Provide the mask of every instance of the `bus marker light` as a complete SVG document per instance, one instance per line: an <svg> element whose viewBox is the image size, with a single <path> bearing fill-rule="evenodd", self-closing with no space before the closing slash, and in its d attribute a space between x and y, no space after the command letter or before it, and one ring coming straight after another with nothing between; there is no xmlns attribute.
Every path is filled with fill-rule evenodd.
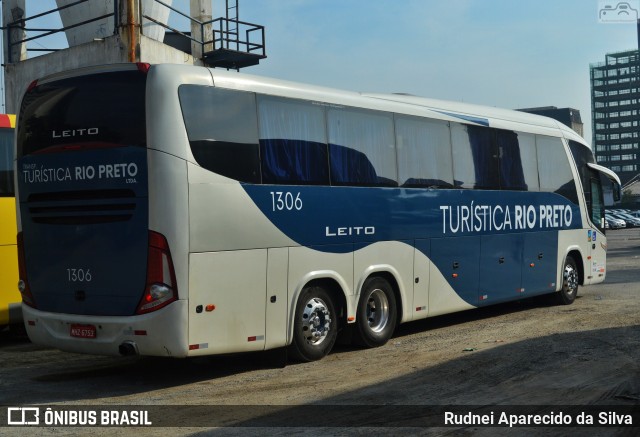
<svg viewBox="0 0 640 437"><path fill-rule="evenodd" d="M530 265L531 268L535 267L535 265L536 264L532 263Z"/></svg>
<svg viewBox="0 0 640 437"><path fill-rule="evenodd" d="M139 62L135 64L138 70L139 71L145 74L147 74L149 70L151 65L148 63Z"/></svg>
<svg viewBox="0 0 640 437"><path fill-rule="evenodd" d="M29 326L34 326L36 325L35 321L30 320L27 322Z"/></svg>
<svg viewBox="0 0 640 437"><path fill-rule="evenodd" d="M189 345L189 350L193 350L206 349L208 348L208 343L203 343L199 344L195 344Z"/></svg>
<svg viewBox="0 0 640 437"><path fill-rule="evenodd" d="M145 336L147 335L147 331L145 330L135 330L134 333L134 335L138 335Z"/></svg>
<svg viewBox="0 0 640 437"><path fill-rule="evenodd" d="M212 304L210 304L206 306L205 309L207 312L211 312L216 309L216 306Z"/></svg>
<svg viewBox="0 0 640 437"><path fill-rule="evenodd" d="M483 301L488 299L488 295L482 295L481 297L480 295L480 300Z"/></svg>
<svg viewBox="0 0 640 437"><path fill-rule="evenodd" d="M355 321L355 317L354 316L350 316L347 318L348 322L352 322Z"/></svg>
<svg viewBox="0 0 640 437"><path fill-rule="evenodd" d="M422 306L420 307L416 307L416 311L421 311L426 310L426 306Z"/></svg>
<svg viewBox="0 0 640 437"><path fill-rule="evenodd" d="M453 278L457 278L458 276L458 274L457 273L453 273L452 276Z"/></svg>
<svg viewBox="0 0 640 437"><path fill-rule="evenodd" d="M26 91L27 93L34 89L38 84L38 80L33 80L29 85Z"/></svg>
<svg viewBox="0 0 640 437"><path fill-rule="evenodd" d="M590 260L593 258L590 256L588 256L587 259Z"/></svg>

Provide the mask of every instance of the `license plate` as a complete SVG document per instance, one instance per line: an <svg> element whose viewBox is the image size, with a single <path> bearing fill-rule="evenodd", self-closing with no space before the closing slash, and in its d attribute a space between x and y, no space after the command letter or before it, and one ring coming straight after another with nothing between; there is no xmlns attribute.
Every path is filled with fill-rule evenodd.
<svg viewBox="0 0 640 437"><path fill-rule="evenodd" d="M91 339L96 338L96 327L92 325L88 325L72 324L70 328L70 336L78 338L84 338Z"/></svg>

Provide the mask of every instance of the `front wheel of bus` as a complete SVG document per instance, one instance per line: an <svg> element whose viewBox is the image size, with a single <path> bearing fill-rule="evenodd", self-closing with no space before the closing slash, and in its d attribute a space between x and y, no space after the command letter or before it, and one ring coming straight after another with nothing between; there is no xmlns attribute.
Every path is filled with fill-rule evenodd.
<svg viewBox="0 0 640 437"><path fill-rule="evenodd" d="M367 279L364 283L358 305L355 334L355 341L358 345L370 348L381 346L385 344L391 337L395 329L397 315L396 302L395 296L392 288L388 281L380 277L373 277Z"/></svg>
<svg viewBox="0 0 640 437"><path fill-rule="evenodd" d="M558 304L567 305L572 304L576 298L578 292L579 278L579 274L576 262L574 260L571 256L567 256L564 264L561 290L556 295L556 300Z"/></svg>
<svg viewBox="0 0 640 437"><path fill-rule="evenodd" d="M330 352L336 340L338 323L332 299L324 288L317 286L312 286L303 289L297 303L295 315L293 339L290 349L292 356L298 360L307 362L321 359Z"/></svg>

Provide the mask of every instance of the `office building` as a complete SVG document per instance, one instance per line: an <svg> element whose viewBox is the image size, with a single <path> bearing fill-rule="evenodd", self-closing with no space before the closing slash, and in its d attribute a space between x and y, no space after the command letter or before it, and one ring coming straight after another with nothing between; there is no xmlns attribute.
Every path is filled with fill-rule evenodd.
<svg viewBox="0 0 640 437"><path fill-rule="evenodd" d="M607 54L604 62L590 64L593 138L592 142L598 163L611 169L619 175L623 185L635 177L640 173L640 152L639 148L640 138L640 50L631 50Z"/></svg>

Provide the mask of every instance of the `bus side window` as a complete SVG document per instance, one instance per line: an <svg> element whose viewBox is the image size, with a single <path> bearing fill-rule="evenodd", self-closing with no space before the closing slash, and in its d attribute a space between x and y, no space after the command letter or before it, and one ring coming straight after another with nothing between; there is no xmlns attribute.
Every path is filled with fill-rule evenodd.
<svg viewBox="0 0 640 437"><path fill-rule="evenodd" d="M516 132L504 130L495 130L495 139L499 150L500 174L500 188L504 190L512 190L527 191L528 187L525 181L525 177L524 172L518 134Z"/></svg>
<svg viewBox="0 0 640 437"><path fill-rule="evenodd" d="M454 177L457 186L464 188L496 190L500 189L499 178L499 159L497 147L492 139L493 131L487 127L467 125L452 123L452 142Z"/></svg>
<svg viewBox="0 0 640 437"><path fill-rule="evenodd" d="M451 150L451 138L448 122L424 119L416 117L402 116L395 116L396 140L398 155L399 180L402 187L449 188L453 187L453 172Z"/></svg>
<svg viewBox="0 0 640 437"><path fill-rule="evenodd" d="M330 108L327 112L327 121L329 137L329 155L332 184L338 185L383 186L398 186L395 144L393 129L393 117L390 113L349 108Z"/></svg>
<svg viewBox="0 0 640 437"><path fill-rule="evenodd" d="M0 197L13 197L15 192L14 187L13 160L14 156L13 149L13 129L4 129L0 129Z"/></svg>
<svg viewBox="0 0 640 437"><path fill-rule="evenodd" d="M323 108L310 102L258 95L258 110L263 183L284 184L302 184L329 185L328 151L326 141L326 133Z"/></svg>
<svg viewBox="0 0 640 437"><path fill-rule="evenodd" d="M578 198L575 183L565 148L561 138L536 135L536 144L539 162L544 162L544 165L539 165L539 177L541 191L553 192L562 195L573 203L578 204Z"/></svg>
<svg viewBox="0 0 640 437"><path fill-rule="evenodd" d="M531 191L539 191L540 186L538 176L538 163L535 139L535 135L526 133L516 132L522 166L522 168L526 190Z"/></svg>
<svg viewBox="0 0 640 437"><path fill-rule="evenodd" d="M182 85L179 89L179 96L190 145L197 163L208 170L239 181L253 183L261 182L255 97L253 93L229 90L197 85Z"/></svg>

